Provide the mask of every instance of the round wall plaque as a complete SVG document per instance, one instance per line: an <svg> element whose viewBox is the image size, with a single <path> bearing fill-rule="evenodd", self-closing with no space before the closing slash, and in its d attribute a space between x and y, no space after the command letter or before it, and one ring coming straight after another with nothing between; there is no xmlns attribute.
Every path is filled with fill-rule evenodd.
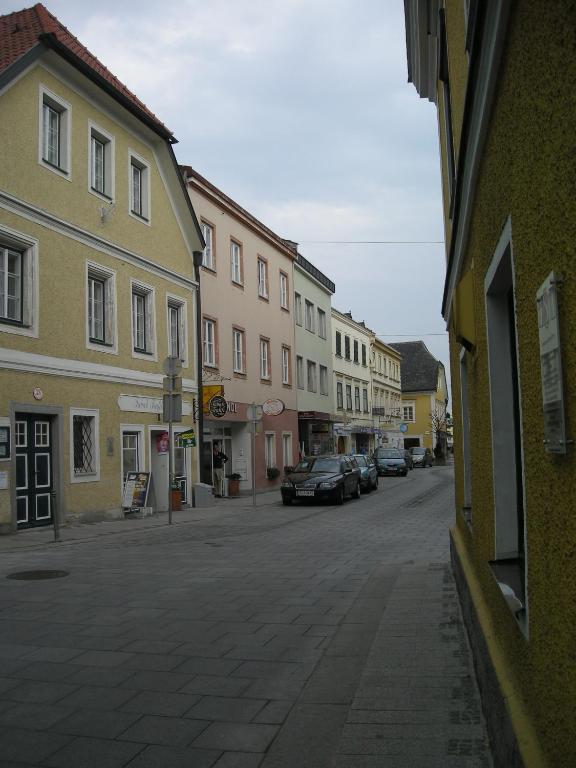
<svg viewBox="0 0 576 768"><path fill-rule="evenodd" d="M41 388L37 387L33 389L33 396L35 400L42 400L43 396L43 392Z"/></svg>
<svg viewBox="0 0 576 768"><path fill-rule="evenodd" d="M220 418L226 415L228 409L227 402L224 397L218 395L214 395L210 400L208 406L210 413L215 417Z"/></svg>
<svg viewBox="0 0 576 768"><path fill-rule="evenodd" d="M262 406L264 414L271 416L275 416L279 415L283 412L285 408L285 403L281 400L276 398L272 398L265 401Z"/></svg>

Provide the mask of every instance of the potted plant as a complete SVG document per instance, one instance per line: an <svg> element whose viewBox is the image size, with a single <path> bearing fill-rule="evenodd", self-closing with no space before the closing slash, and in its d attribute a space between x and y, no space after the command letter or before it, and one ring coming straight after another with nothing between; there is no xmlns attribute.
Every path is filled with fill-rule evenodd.
<svg viewBox="0 0 576 768"><path fill-rule="evenodd" d="M280 470L276 467L268 467L267 470L267 478L270 480L274 480L278 478L280 474Z"/></svg>
<svg viewBox="0 0 576 768"><path fill-rule="evenodd" d="M241 479L241 475L238 473L232 473L225 476L228 480L228 496L239 496L239 483Z"/></svg>
<svg viewBox="0 0 576 768"><path fill-rule="evenodd" d="M171 483L170 489L171 499L171 507L173 511L181 511L182 495L181 488L177 481L173 479Z"/></svg>

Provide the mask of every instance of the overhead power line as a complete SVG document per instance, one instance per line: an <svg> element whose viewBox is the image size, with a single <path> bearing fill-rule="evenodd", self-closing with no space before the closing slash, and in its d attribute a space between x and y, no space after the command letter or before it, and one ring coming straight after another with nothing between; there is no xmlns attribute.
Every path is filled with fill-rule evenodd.
<svg viewBox="0 0 576 768"><path fill-rule="evenodd" d="M449 332L435 333L395 333L388 331L375 331L376 334L382 335L398 337L411 337L434 336L447 336Z"/></svg>
<svg viewBox="0 0 576 768"><path fill-rule="evenodd" d="M440 244L445 245L444 241L420 241L398 240L394 241L390 240L357 241L349 240L312 240L310 241L302 240L297 242L299 245L304 244L308 245L311 244L428 244L426 245Z"/></svg>

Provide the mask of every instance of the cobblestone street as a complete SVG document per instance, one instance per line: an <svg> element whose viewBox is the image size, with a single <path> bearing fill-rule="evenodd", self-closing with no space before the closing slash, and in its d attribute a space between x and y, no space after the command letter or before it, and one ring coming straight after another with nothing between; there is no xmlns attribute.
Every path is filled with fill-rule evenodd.
<svg viewBox="0 0 576 768"><path fill-rule="evenodd" d="M0 541L0 767L49 766L56 768L466 768L492 766L467 640L449 565L448 530L453 518L452 467L437 467L412 471L407 478L381 478L379 490L342 506L281 506L278 493L261 496L255 510L247 499L222 499L214 508L175 513L173 526L166 525L166 517L95 524L62 530L62 543L52 544L50 531L30 531ZM14 572L58 568L70 574L60 579L23 581L5 578Z"/></svg>

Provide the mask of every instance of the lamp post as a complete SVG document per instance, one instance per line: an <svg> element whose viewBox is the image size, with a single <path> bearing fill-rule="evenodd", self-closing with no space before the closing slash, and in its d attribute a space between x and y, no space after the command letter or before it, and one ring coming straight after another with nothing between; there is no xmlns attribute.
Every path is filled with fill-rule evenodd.
<svg viewBox="0 0 576 768"><path fill-rule="evenodd" d="M203 251L193 251L193 258L195 280L197 285L196 292L196 342L197 352L196 356L197 366L198 414L197 413L198 425L198 436L199 478L201 482L211 483L211 478L206 478L203 458L204 448L203 433L204 429L203 406L203 390L202 377L203 373L202 356L202 316L200 282L200 268L202 264L203 255Z"/></svg>

